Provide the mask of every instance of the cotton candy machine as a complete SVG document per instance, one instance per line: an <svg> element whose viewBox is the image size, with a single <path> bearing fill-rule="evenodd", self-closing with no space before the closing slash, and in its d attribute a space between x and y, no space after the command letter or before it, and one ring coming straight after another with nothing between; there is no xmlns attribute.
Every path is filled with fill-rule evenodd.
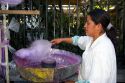
<svg viewBox="0 0 125 83"><path fill-rule="evenodd" d="M55 81L55 82L64 80L70 76L76 73L78 69L78 67L81 61L81 57L76 55L73 53L66 51L57 49L53 49L52 52L52 54L44 59L42 60L52 59L56 61L56 67L54 68L42 68L41 63L41 61L40 63L38 59L38 63L36 60L35 62L27 60L28 59L22 59L17 56L14 56L14 60L20 73L23 78L34 82L46 82Z"/></svg>
<svg viewBox="0 0 125 83"><path fill-rule="evenodd" d="M49 41L45 40L35 40L37 41L33 42L29 48L23 48L15 52L14 59L15 62L22 78L35 82L59 82L63 80L64 80L70 76L74 74L78 71L78 67L81 62L81 57L70 52L62 50L56 49L51 48L51 43Z"/></svg>

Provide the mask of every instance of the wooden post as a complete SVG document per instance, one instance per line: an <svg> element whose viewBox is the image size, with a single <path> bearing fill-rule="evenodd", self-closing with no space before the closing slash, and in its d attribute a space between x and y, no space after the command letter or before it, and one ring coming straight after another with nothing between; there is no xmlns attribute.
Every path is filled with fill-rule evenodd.
<svg viewBox="0 0 125 83"><path fill-rule="evenodd" d="M35 15L40 15L40 11L36 10L0 10L0 14L22 14Z"/></svg>
<svg viewBox="0 0 125 83"><path fill-rule="evenodd" d="M5 53L5 59L6 71L6 82L9 83L10 83L9 76L9 70L8 57L8 49L7 45L4 45ZM6 36L7 31L6 22L6 16L7 15L3 14L3 19L4 31L4 39L6 42L7 38L7 34Z"/></svg>

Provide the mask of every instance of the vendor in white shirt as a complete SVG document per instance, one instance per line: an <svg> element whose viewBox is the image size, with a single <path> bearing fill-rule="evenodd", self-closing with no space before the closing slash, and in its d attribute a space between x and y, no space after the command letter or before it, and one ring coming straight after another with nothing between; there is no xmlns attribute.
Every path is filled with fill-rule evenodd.
<svg viewBox="0 0 125 83"><path fill-rule="evenodd" d="M83 54L82 55L82 62L79 69L78 80L76 83L116 83L116 75L117 71L116 66L116 56L114 46L112 42L113 41L112 39L110 34L109 36L110 30L112 28L113 28L110 23L110 18L107 12L103 10L99 9L96 9L88 13L87 19L85 25L84 24L84 29L86 33L86 36L76 36L69 38L61 38L53 39L51 42L54 44L58 44L62 42L71 43L75 45L77 45L83 50L85 50Z"/></svg>

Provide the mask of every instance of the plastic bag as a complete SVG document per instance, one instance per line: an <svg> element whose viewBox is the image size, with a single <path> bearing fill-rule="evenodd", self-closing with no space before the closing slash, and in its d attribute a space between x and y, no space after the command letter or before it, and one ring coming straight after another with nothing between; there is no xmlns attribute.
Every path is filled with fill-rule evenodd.
<svg viewBox="0 0 125 83"><path fill-rule="evenodd" d="M19 32L19 29L20 25L18 21L13 17L8 27L10 30L17 32Z"/></svg>

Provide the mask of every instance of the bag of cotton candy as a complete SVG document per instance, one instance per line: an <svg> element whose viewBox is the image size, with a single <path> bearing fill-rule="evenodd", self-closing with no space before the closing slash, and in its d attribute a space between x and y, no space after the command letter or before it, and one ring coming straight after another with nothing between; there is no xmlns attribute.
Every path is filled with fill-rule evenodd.
<svg viewBox="0 0 125 83"><path fill-rule="evenodd" d="M37 40L32 43L30 47L26 48L23 48L15 52L15 56L21 58L21 59L25 59L31 62L40 62L44 59L48 57L49 57L51 50L52 50L51 47L52 44L47 40L46 40L40 39L42 40Z"/></svg>

